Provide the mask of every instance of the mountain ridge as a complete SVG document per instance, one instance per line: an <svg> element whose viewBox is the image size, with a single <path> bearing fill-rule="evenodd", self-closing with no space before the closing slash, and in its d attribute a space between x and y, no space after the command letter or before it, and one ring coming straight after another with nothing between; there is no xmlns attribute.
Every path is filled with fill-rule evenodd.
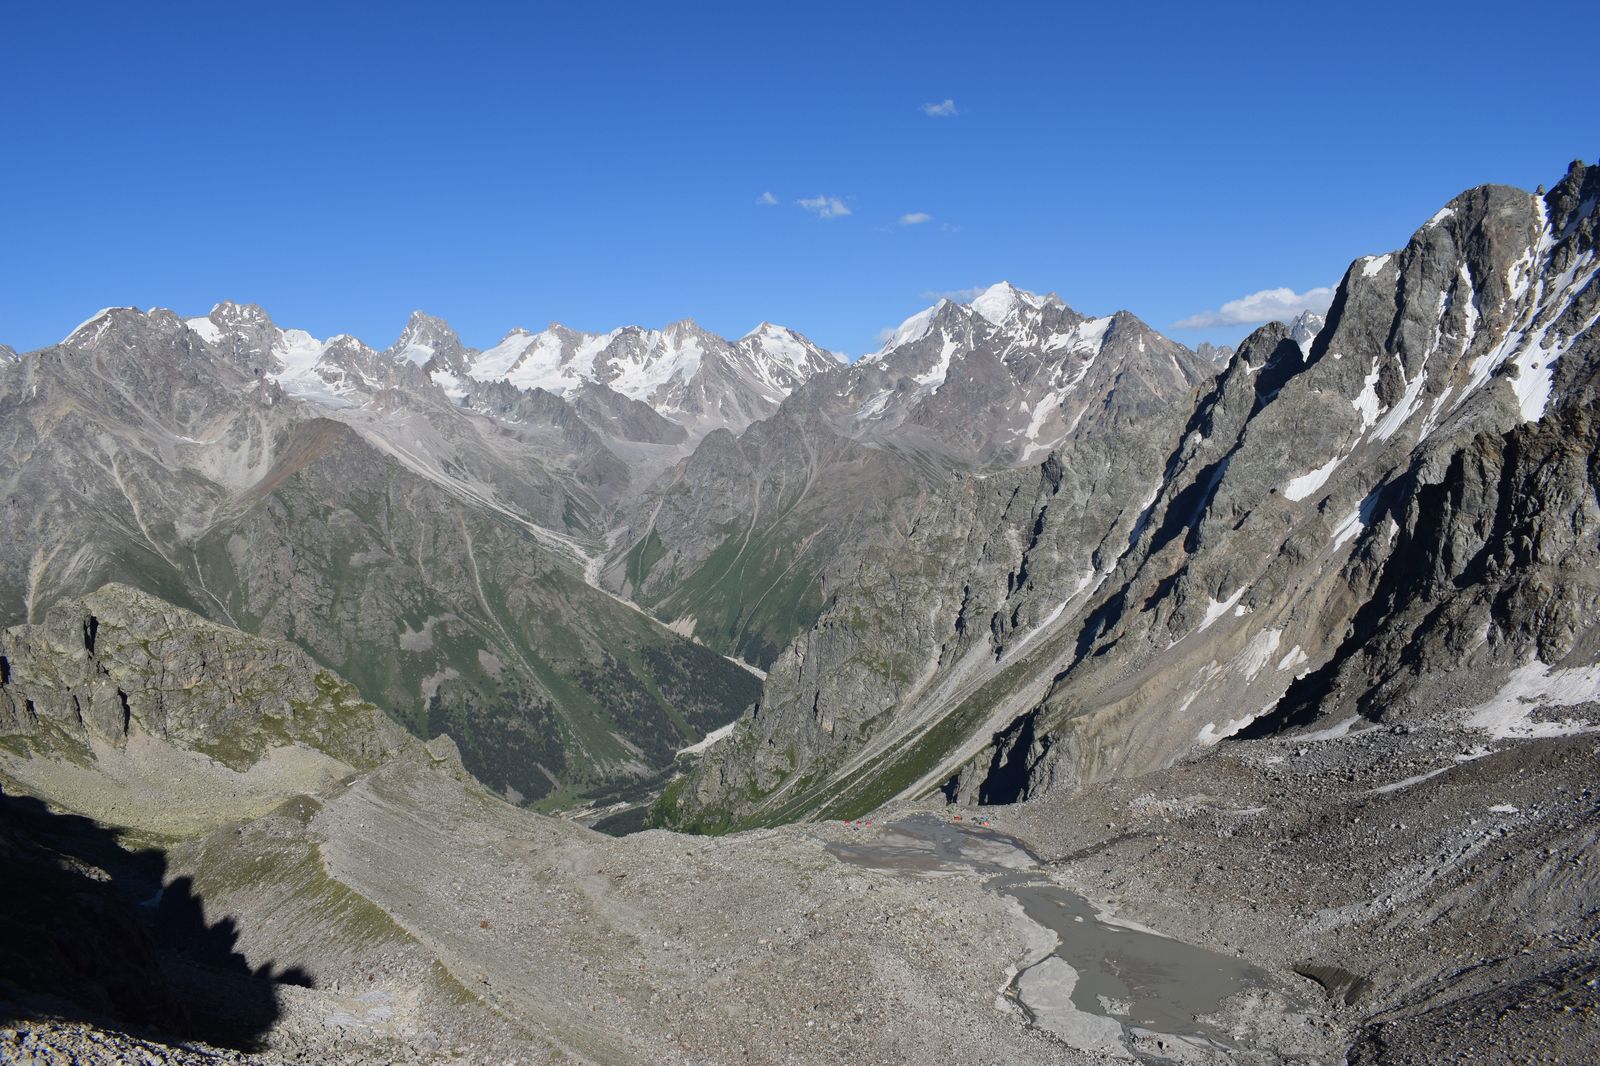
<svg viewBox="0 0 1600 1066"><path fill-rule="evenodd" d="M1094 498L1056 487L1082 463L1055 455L1035 471L991 476L994 499L1036 502L1007 513L950 493L933 510L935 525L905 532L884 554L891 560L954 559L953 571L909 586L894 564L861 560L816 624L771 667L762 703L664 802L662 817L709 827L860 812L884 801L945 791L952 800L1006 802L1154 769L1268 718L1296 674L1321 668L1371 590L1375 569L1396 541L1392 507L1450 468L1447 458L1485 432L1514 433L1558 400L1567 411L1591 395L1597 309L1593 214L1600 171L1577 164L1545 197L1493 186L1467 191L1418 229L1405 250L1352 263L1313 341L1277 323L1258 330L1149 453L1141 467L1159 475L1136 519L1063 521L1060 503ZM1416 703L1449 707L1453 688L1414 685ZM1344 706L1324 691L1302 703L1325 718ZM1107 500L1144 497L1125 481L1111 480ZM1503 658L1485 683L1508 684ZM1084 556L1085 542L1110 549Z"/></svg>

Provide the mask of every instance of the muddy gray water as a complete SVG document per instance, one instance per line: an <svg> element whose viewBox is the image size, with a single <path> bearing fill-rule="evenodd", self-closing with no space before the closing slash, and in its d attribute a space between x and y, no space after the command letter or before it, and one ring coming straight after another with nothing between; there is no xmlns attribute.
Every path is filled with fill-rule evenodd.
<svg viewBox="0 0 1600 1066"><path fill-rule="evenodd" d="M1151 1035L1184 1045L1226 1052L1233 1049L1227 1034L1200 1019L1217 1011L1228 997L1266 984L1265 973L1235 958L1122 923L1081 896L1044 879L1038 859L1017 839L970 823L957 823L931 815L914 815L879 828L873 838L828 847L837 858L861 866L919 876L970 873L985 877L985 889L1016 899L1029 919L1054 933L1058 942L1052 952L1018 972L1009 989L1033 1021L1077 1047L1133 1055L1132 1034Z"/></svg>

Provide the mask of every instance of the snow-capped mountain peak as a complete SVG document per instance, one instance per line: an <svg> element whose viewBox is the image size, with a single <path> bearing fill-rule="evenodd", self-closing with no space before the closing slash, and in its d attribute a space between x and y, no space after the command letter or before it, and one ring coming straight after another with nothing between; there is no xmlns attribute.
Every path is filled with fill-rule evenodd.
<svg viewBox="0 0 1600 1066"><path fill-rule="evenodd" d="M386 354L399 361L425 366L436 360L447 369L456 370L462 361L464 347L459 337L446 321L418 310L413 312L399 338Z"/></svg>
<svg viewBox="0 0 1600 1066"><path fill-rule="evenodd" d="M996 326L1004 325L1019 309L1030 308L1037 310L1051 303L1060 304L1060 300L1052 295L1043 296L1018 289L1007 281L1000 281L987 289L967 305L980 316Z"/></svg>
<svg viewBox="0 0 1600 1066"><path fill-rule="evenodd" d="M137 312L138 308L126 307L109 307L101 310L77 326L64 337L61 343L65 344L82 339L81 335L93 328L103 326L108 316L115 312L124 310Z"/></svg>
<svg viewBox="0 0 1600 1066"><path fill-rule="evenodd" d="M1301 311L1288 325L1291 337L1300 348L1303 354L1308 354L1312 344L1327 322L1324 316L1309 310Z"/></svg>
<svg viewBox="0 0 1600 1066"><path fill-rule="evenodd" d="M968 303L960 304L942 296L936 303L909 317L886 336L882 349L863 357L863 361L876 361L898 348L918 342L930 334L942 315L980 320L997 329L1024 332L1029 325L1037 325L1038 314L1046 310L1067 311L1065 304L1054 294L1041 295L1019 289L1007 281L1000 281L988 287Z"/></svg>
<svg viewBox="0 0 1600 1066"><path fill-rule="evenodd" d="M697 436L719 427L738 429L771 413L782 400L808 378L842 362L794 331L765 322L734 343L716 335L687 317L656 330L632 325L601 334L583 333L555 323L539 334L516 328L490 349L470 354L460 369L446 368L454 375L483 383L504 382L523 389L538 388L564 397L599 385L628 399L643 402ZM439 370L438 359L429 368Z"/></svg>
<svg viewBox="0 0 1600 1066"><path fill-rule="evenodd" d="M1027 462L1055 446L1109 412L1138 410L1143 404L1176 400L1215 369L1126 311L1088 319L1052 295L1041 296L1000 281L964 305L944 299L907 319L888 339L882 350L859 361L836 395L850 415L838 423L849 433L872 437L912 433L926 445L937 438L944 453L979 462Z"/></svg>
<svg viewBox="0 0 1600 1066"><path fill-rule="evenodd" d="M538 332L516 327L485 351L468 347L446 321L418 310L412 313L395 342L381 352L348 333L322 338L304 330L280 328L260 306L223 300L204 317L174 320L192 339L245 372L276 384L286 395L334 408L368 405L389 391L437 387L453 402L488 414L510 402L502 391L480 404L475 398L482 389L508 386L525 392L538 389L577 403L581 393L589 411L626 410L627 401L640 402L683 430L691 442L720 427L740 432L753 421L766 418L805 381L847 362L791 329L766 321L737 340L727 340L686 317L656 329L630 325L603 333L586 333L555 323ZM116 327L117 316L142 312L114 309L103 310L73 331L64 342L85 348Z"/></svg>
<svg viewBox="0 0 1600 1066"><path fill-rule="evenodd" d="M269 327L274 324L266 311L256 304L241 304L227 299L214 305L207 319L225 329L247 326L258 327Z"/></svg>
<svg viewBox="0 0 1600 1066"><path fill-rule="evenodd" d="M765 321L740 339L740 344L748 344L763 354L774 363L803 378L845 362L844 357L821 348L797 331Z"/></svg>
<svg viewBox="0 0 1600 1066"><path fill-rule="evenodd" d="M937 314L945 307L951 305L951 301L941 298L937 303L907 318L887 336L881 349L864 357L862 361L875 361L893 350L920 340L928 335Z"/></svg>

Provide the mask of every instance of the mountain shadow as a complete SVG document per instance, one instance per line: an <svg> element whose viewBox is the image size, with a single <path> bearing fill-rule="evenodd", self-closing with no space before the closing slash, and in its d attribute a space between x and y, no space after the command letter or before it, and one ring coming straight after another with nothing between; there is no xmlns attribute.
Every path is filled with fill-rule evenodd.
<svg viewBox="0 0 1600 1066"><path fill-rule="evenodd" d="M125 847L119 832L82 816L54 812L36 798L0 794L0 981L0 1027L43 1017L80 1021L166 1042L193 1040L244 1050L254 1050L280 1014L277 986L286 982L311 987L310 976L298 968L279 969L272 961L253 969L235 948L240 932L231 918L207 923L202 902L186 877L165 885L166 858L160 851Z"/></svg>

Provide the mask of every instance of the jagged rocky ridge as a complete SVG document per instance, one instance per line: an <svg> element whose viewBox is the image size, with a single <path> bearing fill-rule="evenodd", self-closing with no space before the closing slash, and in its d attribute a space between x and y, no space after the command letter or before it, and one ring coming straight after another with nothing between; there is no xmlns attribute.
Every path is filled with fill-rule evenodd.
<svg viewBox="0 0 1600 1066"><path fill-rule="evenodd" d="M1596 509L1592 419L1596 357L1595 210L1600 171L1577 164L1547 195L1486 186L1452 200L1398 252L1353 263L1313 344L1275 323L1256 332L1191 406L1162 425L1145 418L1138 474L1093 481L1096 466L1065 443L1040 467L958 482L882 552L827 575L831 594L817 622L774 662L760 705L657 810L667 820L710 826L864 811L891 798L944 791L948 797L1002 803L1159 768L1235 733L1330 721L1466 716L1490 738L1551 734L1561 726L1527 719L1535 707L1596 698L1593 526Z"/></svg>

